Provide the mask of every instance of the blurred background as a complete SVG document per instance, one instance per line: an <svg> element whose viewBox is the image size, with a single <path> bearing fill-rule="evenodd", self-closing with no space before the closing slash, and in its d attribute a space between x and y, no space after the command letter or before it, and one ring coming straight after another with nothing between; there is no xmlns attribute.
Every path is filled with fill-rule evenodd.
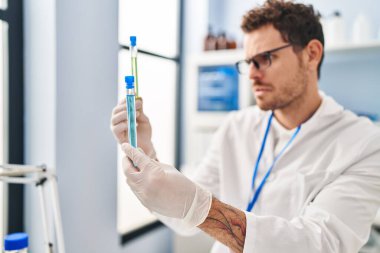
<svg viewBox="0 0 380 253"><path fill-rule="evenodd" d="M263 0L164 0L158 1L102 0L0 0L0 164L45 164L57 174L59 195L66 251L71 253L104 252L158 252L167 253L208 252L213 240L203 234L187 238L178 236L158 222L134 197L127 187L119 166L121 155L110 130L111 110L125 94L124 76L131 74L129 36L137 36L140 95L144 98L144 108L153 125L153 140L160 160L190 173L202 157L213 133L228 112L255 104L247 77L238 76L233 63L244 58L240 25L242 16L251 8L263 3ZM330 95L347 108L378 123L380 115L380 19L376 0L349 1L339 0L309 0L300 2L311 4L320 12L326 40L325 56L320 83L321 90ZM35 187L28 186L0 184L0 237L13 232L26 231L30 237L29 252L36 253L44 252L41 212ZM369 245L363 252L380 252L378 248L377 220Z"/></svg>

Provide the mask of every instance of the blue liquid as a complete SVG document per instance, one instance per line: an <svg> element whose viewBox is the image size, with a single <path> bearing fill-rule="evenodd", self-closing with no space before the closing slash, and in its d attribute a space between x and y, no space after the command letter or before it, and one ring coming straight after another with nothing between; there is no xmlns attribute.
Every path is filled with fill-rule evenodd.
<svg viewBox="0 0 380 253"><path fill-rule="evenodd" d="M135 101L135 95L127 95L126 99L127 103L128 121L129 126L128 129L129 142L133 147L137 148L137 140L136 121Z"/></svg>

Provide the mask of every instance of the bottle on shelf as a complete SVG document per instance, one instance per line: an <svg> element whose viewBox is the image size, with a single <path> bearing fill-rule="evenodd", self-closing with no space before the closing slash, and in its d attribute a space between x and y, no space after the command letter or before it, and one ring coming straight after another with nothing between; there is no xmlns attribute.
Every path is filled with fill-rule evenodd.
<svg viewBox="0 0 380 253"><path fill-rule="evenodd" d="M4 240L4 253L27 253L28 249L28 234L24 233L14 233L6 236Z"/></svg>
<svg viewBox="0 0 380 253"><path fill-rule="evenodd" d="M205 38L204 43L204 51L216 50L216 38L213 33L212 31L212 27L210 25L208 28L208 33Z"/></svg>
<svg viewBox="0 0 380 253"><path fill-rule="evenodd" d="M332 15L332 16L327 19L327 27L326 31L328 40L326 42L327 45L332 46L341 45L346 43L345 28L345 22L340 12L339 11L335 11Z"/></svg>
<svg viewBox="0 0 380 253"><path fill-rule="evenodd" d="M353 31L352 36L352 42L356 44L365 43L370 41L373 39L372 32L372 25L370 20L368 16L363 13L359 13L355 18L352 31Z"/></svg>
<svg viewBox="0 0 380 253"><path fill-rule="evenodd" d="M227 49L227 40L225 32L221 32L218 36L216 40L216 50L222 50Z"/></svg>
<svg viewBox="0 0 380 253"><path fill-rule="evenodd" d="M235 49L237 48L237 44L235 39L232 37L230 37L227 41L227 49Z"/></svg>

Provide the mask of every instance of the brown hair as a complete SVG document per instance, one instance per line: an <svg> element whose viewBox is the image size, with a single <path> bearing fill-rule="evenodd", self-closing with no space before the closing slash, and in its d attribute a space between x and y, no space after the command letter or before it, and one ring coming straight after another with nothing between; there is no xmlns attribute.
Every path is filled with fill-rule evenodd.
<svg viewBox="0 0 380 253"><path fill-rule="evenodd" d="M320 16L319 12L315 11L312 5L307 5L281 0L268 0L261 6L253 9L249 11L243 16L243 20L241 26L242 30L246 33L256 30L266 25L271 24L280 32L282 37L285 41L302 48L305 48L312 39L316 39L324 45L324 37L322 27L319 21L321 16ZM320 76L320 70L324 55L324 51L321 60L318 66L318 79Z"/></svg>

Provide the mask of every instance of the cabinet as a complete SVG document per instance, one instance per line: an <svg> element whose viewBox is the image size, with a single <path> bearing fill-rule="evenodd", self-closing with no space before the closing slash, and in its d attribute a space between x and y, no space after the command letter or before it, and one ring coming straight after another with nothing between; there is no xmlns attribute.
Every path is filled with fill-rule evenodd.
<svg viewBox="0 0 380 253"><path fill-rule="evenodd" d="M379 73L380 67L380 41L357 45L353 44L344 45L337 47L327 48L324 62L322 68L320 84L320 88L328 94L332 96L346 108L351 110L357 113L370 116L372 120L380 120L380 101L379 97L380 91L380 77Z"/></svg>
<svg viewBox="0 0 380 253"><path fill-rule="evenodd" d="M240 109L248 106L254 103L250 83L247 76L238 75L235 65L236 62L244 58L244 52L241 50L231 50L209 51L194 55L189 58L186 64L185 93L185 112L184 116L185 136L185 152L184 157L185 163L193 165L198 163L205 153L215 131L229 112L231 108L236 109ZM219 111L216 106L208 106L208 109L203 106L205 99L216 105L221 104ZM231 96L237 97L237 106L229 106ZM208 68L210 72L205 72Z"/></svg>

